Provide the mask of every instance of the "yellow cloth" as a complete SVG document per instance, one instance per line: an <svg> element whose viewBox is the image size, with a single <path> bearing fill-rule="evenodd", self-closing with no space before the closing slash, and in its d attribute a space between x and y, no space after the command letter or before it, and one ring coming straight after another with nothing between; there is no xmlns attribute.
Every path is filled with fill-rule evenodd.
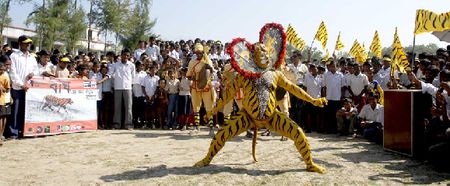
<svg viewBox="0 0 450 186"><path fill-rule="evenodd" d="M366 51L365 50L363 46L361 46L357 40L355 40L353 45L349 52L349 54L355 57L356 61L360 63L364 63L366 60L368 56Z"/></svg>
<svg viewBox="0 0 450 186"><path fill-rule="evenodd" d="M383 57L382 56L382 49L380 39L377 31L376 30L373 38L373 40L370 46L370 50L374 55L375 56L379 58Z"/></svg>
<svg viewBox="0 0 450 186"><path fill-rule="evenodd" d="M11 99L10 92L9 92L11 87L10 86L10 80L5 71L4 74L0 76L0 85L4 88L8 90L8 92L0 92L0 105L6 105L6 103L10 103L11 102ZM6 100L8 97L10 100ZM10 95L7 95L8 94Z"/></svg>
<svg viewBox="0 0 450 186"><path fill-rule="evenodd" d="M392 57L391 72L391 76L397 70L403 73L406 73L406 67L410 66L406 55L400 41L399 36L398 38L397 28L396 28L394 36L394 41L392 45L392 54L391 52Z"/></svg>
<svg viewBox="0 0 450 186"><path fill-rule="evenodd" d="M206 92L198 92L194 90L191 91L192 98L191 96L192 101L193 111L195 112L199 112L201 106L203 101L203 103L205 108L207 112L211 111L214 105L215 99L215 97L212 91L213 90L210 90Z"/></svg>
<svg viewBox="0 0 450 186"><path fill-rule="evenodd" d="M324 22L322 21L319 27L315 36L315 39L321 42L322 48L325 49L326 47L328 36L326 27Z"/></svg>
<svg viewBox="0 0 450 186"><path fill-rule="evenodd" d="M305 43L303 39L299 37L293 27L289 24L287 29L286 36L286 41L288 42L295 47L295 48L299 50L303 50L305 46Z"/></svg>
<svg viewBox="0 0 450 186"><path fill-rule="evenodd" d="M195 44L194 48L194 52L203 52L204 50L204 48L202 44L200 43L196 43L198 44Z"/></svg>
<svg viewBox="0 0 450 186"><path fill-rule="evenodd" d="M340 38L340 33L339 33L336 43L335 50L338 51L340 51L343 47L344 49L344 45Z"/></svg>
<svg viewBox="0 0 450 186"><path fill-rule="evenodd" d="M434 12L422 9L418 9L416 12L415 32L414 33L415 35L427 32L438 31L444 31L450 29L450 12L439 14L434 13Z"/></svg>

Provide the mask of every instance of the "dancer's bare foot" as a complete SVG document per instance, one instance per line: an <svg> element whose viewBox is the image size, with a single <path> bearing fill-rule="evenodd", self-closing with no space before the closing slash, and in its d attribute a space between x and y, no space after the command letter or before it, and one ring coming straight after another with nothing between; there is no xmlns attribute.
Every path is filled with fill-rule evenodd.
<svg viewBox="0 0 450 186"><path fill-rule="evenodd" d="M311 163L313 164L307 166L307 170L311 172L325 173L326 169L314 163Z"/></svg>
<svg viewBox="0 0 450 186"><path fill-rule="evenodd" d="M210 164L210 160L209 162L207 159L203 159L201 160L194 165L194 167L204 167Z"/></svg>

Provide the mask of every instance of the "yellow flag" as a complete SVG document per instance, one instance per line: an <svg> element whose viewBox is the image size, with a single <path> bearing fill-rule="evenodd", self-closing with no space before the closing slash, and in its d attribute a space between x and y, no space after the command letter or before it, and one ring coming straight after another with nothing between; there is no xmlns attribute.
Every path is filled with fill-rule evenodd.
<svg viewBox="0 0 450 186"><path fill-rule="evenodd" d="M344 49L344 45L340 39L340 31L336 42L335 50L338 51L340 51L343 47Z"/></svg>
<svg viewBox="0 0 450 186"><path fill-rule="evenodd" d="M409 67L409 63L406 55L400 41L399 36L398 38L397 28L396 28L394 36L394 41L392 45L392 52L391 56L392 60L391 69L391 74L392 76L396 69L397 70L403 73L406 73L406 68Z"/></svg>
<svg viewBox="0 0 450 186"><path fill-rule="evenodd" d="M355 40L353 45L349 52L350 55L353 56L358 63L364 63L366 61L367 57L367 53L364 48L365 47L361 46L357 40Z"/></svg>
<svg viewBox="0 0 450 186"><path fill-rule="evenodd" d="M305 43L303 39L299 37L298 36L296 32L293 27L289 24L287 29L286 36L286 40L297 49L299 50L303 50L305 45Z"/></svg>
<svg viewBox="0 0 450 186"><path fill-rule="evenodd" d="M379 58L383 57L382 56L382 49L380 39L377 31L376 30L373 38L373 40L370 46L370 50L374 55L375 56Z"/></svg>
<svg viewBox="0 0 450 186"><path fill-rule="evenodd" d="M327 42L328 36L326 27L323 21L322 21L315 36L315 39L321 42L322 48L325 50Z"/></svg>
<svg viewBox="0 0 450 186"><path fill-rule="evenodd" d="M439 14L434 13L434 12L422 9L418 9L416 12L416 16L415 29L414 33L415 35L427 32L438 31L442 31L450 29L450 12Z"/></svg>
<svg viewBox="0 0 450 186"><path fill-rule="evenodd" d="M360 47L358 42L359 41L355 40L349 52L350 55L355 57L358 53L358 48Z"/></svg>

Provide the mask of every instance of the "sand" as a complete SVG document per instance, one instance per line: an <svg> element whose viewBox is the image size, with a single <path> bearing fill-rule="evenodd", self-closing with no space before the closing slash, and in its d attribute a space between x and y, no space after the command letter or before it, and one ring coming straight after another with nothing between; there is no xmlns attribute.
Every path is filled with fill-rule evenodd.
<svg viewBox="0 0 450 186"><path fill-rule="evenodd" d="M187 131L140 130L129 131L125 130L100 131L35 138L6 142L0 149L0 185L304 185L308 184L321 185L391 185L414 184L450 184L450 174L437 172L423 162L414 160L407 157L384 151L382 146L370 143L362 139L354 139L313 133L307 135L312 149L314 161L327 168L327 172L323 174L307 172L294 146L292 141L280 141L280 136L259 137L257 147L257 163L253 162L251 155L251 140L242 135L229 142L208 167L202 168L193 168L192 165L204 156L211 140L205 129L199 133L191 134Z"/></svg>

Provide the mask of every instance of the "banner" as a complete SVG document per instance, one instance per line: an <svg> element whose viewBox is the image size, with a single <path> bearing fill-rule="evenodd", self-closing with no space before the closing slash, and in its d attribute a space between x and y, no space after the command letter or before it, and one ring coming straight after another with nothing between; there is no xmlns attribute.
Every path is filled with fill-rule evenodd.
<svg viewBox="0 0 450 186"><path fill-rule="evenodd" d="M26 94L25 115L24 136L38 136L51 135L65 133L71 133L94 130L97 130L97 101L98 91L96 87L96 82L92 80L70 79L53 79L38 77L34 77L30 82L28 90Z"/></svg>

